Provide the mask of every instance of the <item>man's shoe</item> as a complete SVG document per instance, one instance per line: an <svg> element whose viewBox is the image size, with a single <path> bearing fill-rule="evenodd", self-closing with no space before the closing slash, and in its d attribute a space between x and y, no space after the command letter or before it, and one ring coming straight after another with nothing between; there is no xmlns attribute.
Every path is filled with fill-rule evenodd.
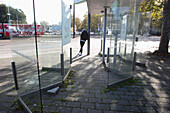
<svg viewBox="0 0 170 113"><path fill-rule="evenodd" d="M83 53L78 53L79 56L83 55L81 54Z"/></svg>

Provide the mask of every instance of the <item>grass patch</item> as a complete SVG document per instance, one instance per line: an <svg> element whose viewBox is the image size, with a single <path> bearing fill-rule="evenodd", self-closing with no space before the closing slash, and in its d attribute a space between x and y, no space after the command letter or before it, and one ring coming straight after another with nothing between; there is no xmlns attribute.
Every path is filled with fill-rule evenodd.
<svg viewBox="0 0 170 113"><path fill-rule="evenodd" d="M131 86L131 85L135 85L138 81L138 80L134 78L130 80L129 80L126 82L120 84L112 88L108 88L106 86L104 89L105 94L106 93L110 91L118 91L118 88L121 88L128 85Z"/></svg>
<svg viewBox="0 0 170 113"><path fill-rule="evenodd" d="M98 55L101 57L102 57L102 55L99 51Z"/></svg>
<svg viewBox="0 0 170 113"><path fill-rule="evenodd" d="M61 101L66 101L66 99L62 98L58 99Z"/></svg>
<svg viewBox="0 0 170 113"><path fill-rule="evenodd" d="M68 85L73 85L71 86L73 89L74 85L74 81L70 80L75 76L73 75L77 72L72 70L71 70L67 78L68 79L65 79L64 83L64 87L66 87Z"/></svg>

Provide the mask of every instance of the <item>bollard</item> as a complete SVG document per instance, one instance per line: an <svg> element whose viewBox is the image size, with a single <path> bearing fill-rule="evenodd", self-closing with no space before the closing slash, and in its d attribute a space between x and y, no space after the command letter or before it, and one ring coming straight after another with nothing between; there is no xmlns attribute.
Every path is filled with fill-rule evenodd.
<svg viewBox="0 0 170 113"><path fill-rule="evenodd" d="M62 81L64 78L63 79L64 76L64 54L61 54L61 69Z"/></svg>
<svg viewBox="0 0 170 113"><path fill-rule="evenodd" d="M135 71L136 61L136 54L138 53L134 52L134 55L132 65L132 71Z"/></svg>
<svg viewBox="0 0 170 113"><path fill-rule="evenodd" d="M15 89L18 90L18 86L17 75L15 63L14 61L11 62L13 74L15 86Z"/></svg>
<svg viewBox="0 0 170 113"><path fill-rule="evenodd" d="M101 53L102 51L102 38L101 40Z"/></svg>
<svg viewBox="0 0 170 113"><path fill-rule="evenodd" d="M70 64L72 64L72 48L70 48Z"/></svg>
<svg viewBox="0 0 170 113"><path fill-rule="evenodd" d="M121 50L121 42L119 42L119 54Z"/></svg>
<svg viewBox="0 0 170 113"><path fill-rule="evenodd" d="M107 63L109 63L109 60L110 48L108 48L107 55Z"/></svg>
<svg viewBox="0 0 170 113"><path fill-rule="evenodd" d="M124 55L125 57L126 55L126 47L127 45L125 43Z"/></svg>

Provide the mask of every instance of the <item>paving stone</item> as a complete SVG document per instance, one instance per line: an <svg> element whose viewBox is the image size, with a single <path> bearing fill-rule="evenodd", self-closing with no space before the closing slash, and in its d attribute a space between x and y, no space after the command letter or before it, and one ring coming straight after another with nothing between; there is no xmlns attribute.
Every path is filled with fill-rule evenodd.
<svg viewBox="0 0 170 113"><path fill-rule="evenodd" d="M145 105L143 106L150 107L158 107L159 106L156 102L148 101L143 101L141 102Z"/></svg>
<svg viewBox="0 0 170 113"><path fill-rule="evenodd" d="M113 94L120 94L118 95L124 94L124 91L113 91Z"/></svg>
<svg viewBox="0 0 170 113"><path fill-rule="evenodd" d="M139 108L140 107L134 106L125 106L126 111L137 112L141 112Z"/></svg>
<svg viewBox="0 0 170 113"><path fill-rule="evenodd" d="M154 108L157 113L170 113L170 110L166 109L167 108L156 107Z"/></svg>
<svg viewBox="0 0 170 113"><path fill-rule="evenodd" d="M118 112L121 113L134 113L132 112Z"/></svg>
<svg viewBox="0 0 170 113"><path fill-rule="evenodd" d="M101 98L89 98L89 102L96 103L101 103Z"/></svg>
<svg viewBox="0 0 170 113"><path fill-rule="evenodd" d="M55 100L52 104L52 105L59 106L66 106L67 102L68 101L63 101Z"/></svg>
<svg viewBox="0 0 170 113"><path fill-rule="evenodd" d="M97 90L93 89L92 91L90 88L89 92L92 93L101 93L101 90Z"/></svg>
<svg viewBox="0 0 170 113"><path fill-rule="evenodd" d="M147 99L143 96L132 96L134 100L139 101L137 100L142 100L146 101Z"/></svg>
<svg viewBox="0 0 170 113"><path fill-rule="evenodd" d="M126 88L118 88L119 91L124 91L125 92L129 90Z"/></svg>
<svg viewBox="0 0 170 113"><path fill-rule="evenodd" d="M102 110L94 110L88 109L88 113L102 113Z"/></svg>
<svg viewBox="0 0 170 113"><path fill-rule="evenodd" d="M72 113L87 113L87 110L86 109L74 108L73 107Z"/></svg>
<svg viewBox="0 0 170 113"><path fill-rule="evenodd" d="M83 96L83 94L82 93L74 92L76 93L72 93L71 96L75 97L79 96Z"/></svg>
<svg viewBox="0 0 170 113"><path fill-rule="evenodd" d="M128 100L117 100L117 103L123 105L129 105L130 104Z"/></svg>
<svg viewBox="0 0 170 113"><path fill-rule="evenodd" d="M81 103L81 108L88 108L86 109L90 108L88 109L94 109L95 108L95 104L93 103Z"/></svg>
<svg viewBox="0 0 170 113"><path fill-rule="evenodd" d="M170 107L170 103L157 103L159 107L163 107L168 108Z"/></svg>
<svg viewBox="0 0 170 113"><path fill-rule="evenodd" d="M153 107L139 107L142 112L147 113L156 113L156 112Z"/></svg>
<svg viewBox="0 0 170 113"><path fill-rule="evenodd" d="M144 90L145 89L133 88L128 88L128 91L135 92L143 92Z"/></svg>
<svg viewBox="0 0 170 113"><path fill-rule="evenodd" d="M121 97L118 95L108 95L108 98L116 99L120 99Z"/></svg>
<svg viewBox="0 0 170 113"><path fill-rule="evenodd" d="M87 89L80 89L76 92L85 93L89 93L89 90Z"/></svg>
<svg viewBox="0 0 170 113"><path fill-rule="evenodd" d="M137 94L134 92L125 92L125 95L131 95L135 96Z"/></svg>
<svg viewBox="0 0 170 113"><path fill-rule="evenodd" d="M83 97L85 97L94 98L94 94L87 93L83 93Z"/></svg>
<svg viewBox="0 0 170 113"><path fill-rule="evenodd" d="M72 113L72 108L67 108L69 107L65 108L67 107L58 107L56 111L56 112L63 113Z"/></svg>
<svg viewBox="0 0 170 113"><path fill-rule="evenodd" d="M106 98L102 99L102 103L109 103L107 104L112 103L117 103L117 100L113 99L104 99Z"/></svg>
<svg viewBox="0 0 170 113"><path fill-rule="evenodd" d="M88 102L89 100L89 98L87 97L76 97L76 100L74 101L84 102Z"/></svg>
<svg viewBox="0 0 170 113"><path fill-rule="evenodd" d="M129 100L133 100L132 96L120 95L121 100L122 99Z"/></svg>
<svg viewBox="0 0 170 113"><path fill-rule="evenodd" d="M105 111L104 109L103 113L120 113L116 111Z"/></svg>
<svg viewBox="0 0 170 113"><path fill-rule="evenodd" d="M129 101L130 103L130 105L135 106L133 105L139 106L143 106L145 105L141 102L143 101L138 100L140 101Z"/></svg>
<svg viewBox="0 0 170 113"><path fill-rule="evenodd" d="M109 97L105 94L95 94L95 97L98 98L107 98Z"/></svg>
<svg viewBox="0 0 170 113"><path fill-rule="evenodd" d="M65 98L65 100L70 101L75 101L76 99L76 97L73 97L69 96Z"/></svg>
<svg viewBox="0 0 170 113"><path fill-rule="evenodd" d="M110 108L109 109L109 104L101 104L97 103L96 105L96 109L105 110L109 110Z"/></svg>
<svg viewBox="0 0 170 113"><path fill-rule="evenodd" d="M79 107L80 109L80 102L68 102L66 106L71 107Z"/></svg>
<svg viewBox="0 0 170 113"><path fill-rule="evenodd" d="M111 110L118 111L125 111L125 109L124 105L112 104L110 104L110 106Z"/></svg>
<svg viewBox="0 0 170 113"><path fill-rule="evenodd" d="M43 110L46 112L53 112L58 108L55 106L44 106Z"/></svg>

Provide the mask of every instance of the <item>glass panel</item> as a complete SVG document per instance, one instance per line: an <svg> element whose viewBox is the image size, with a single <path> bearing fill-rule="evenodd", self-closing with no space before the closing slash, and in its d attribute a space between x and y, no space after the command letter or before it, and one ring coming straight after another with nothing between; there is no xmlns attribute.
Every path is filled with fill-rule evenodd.
<svg viewBox="0 0 170 113"><path fill-rule="evenodd" d="M57 84L62 82L61 69L61 60L60 55L62 52L62 43L61 36L62 38L61 31L61 0L55 1L57 0L50 0L50 2L48 2L44 0L37 0L35 1L36 15L36 23L38 27L37 30L38 42L39 62L40 66L39 67L40 71L41 87L43 89Z"/></svg>
<svg viewBox="0 0 170 113"><path fill-rule="evenodd" d="M34 28L33 5L33 1L31 0L24 1L22 0L15 0L15 2L11 1L8 8L8 18L9 20L8 27L10 31L13 59L15 61L16 65L17 74L19 90L18 88L18 94L21 99L25 104L33 112L40 112L41 110L41 104L40 97L39 84L38 71L37 66L36 47L34 33L35 33Z"/></svg>
<svg viewBox="0 0 170 113"><path fill-rule="evenodd" d="M110 23L112 27L112 34L110 40L110 54L113 54L114 57L110 57L110 61L109 66L111 72L109 74L109 84L111 84L122 80L132 76L132 65L133 55L134 51L135 37L137 30L137 22L138 16L137 14L138 10L136 9L137 1L135 0L126 0L128 1L121 0L117 0L113 2L112 7L111 18L112 16L112 22Z"/></svg>
<svg viewBox="0 0 170 113"><path fill-rule="evenodd" d="M71 13L70 6L67 6L63 1L62 4L62 44L63 48L64 60L64 79L65 77L69 71L71 67L70 62L70 50L71 34Z"/></svg>
<svg viewBox="0 0 170 113"><path fill-rule="evenodd" d="M154 52L155 48L153 47L158 44L154 43L156 42L152 42L149 40L153 37L150 38L151 32L152 31L151 26L152 26L151 21L151 12L148 12L144 13L140 13L140 15L138 14L139 15L138 34L138 40L136 44L135 45L135 50L137 53L137 59L136 59L138 63L140 63L145 64L147 59L147 54L148 50L152 52ZM142 59L140 59L138 58L142 57Z"/></svg>

